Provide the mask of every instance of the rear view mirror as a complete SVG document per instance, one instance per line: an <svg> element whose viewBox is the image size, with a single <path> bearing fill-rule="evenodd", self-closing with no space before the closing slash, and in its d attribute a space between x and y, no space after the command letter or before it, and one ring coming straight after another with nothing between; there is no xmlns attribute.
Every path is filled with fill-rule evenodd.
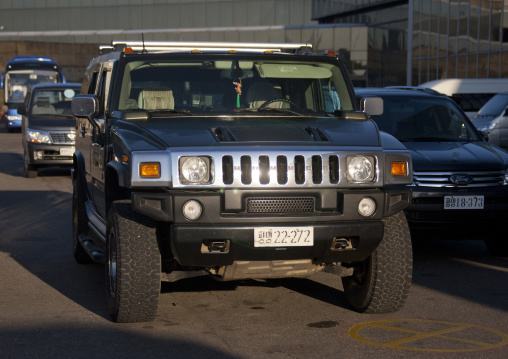
<svg viewBox="0 0 508 359"><path fill-rule="evenodd" d="M24 104L23 104L19 106L17 110L17 113L21 115L27 115L27 110Z"/></svg>
<svg viewBox="0 0 508 359"><path fill-rule="evenodd" d="M360 110L366 113L369 117L373 117L382 115L384 110L384 104L382 98L378 97L365 97L367 98L362 98L360 101Z"/></svg>
<svg viewBox="0 0 508 359"><path fill-rule="evenodd" d="M100 102L98 97L94 95L89 95L85 94L83 95L78 95L73 98L71 105L73 115L77 117L85 117L91 120L91 119L99 116L100 110Z"/></svg>

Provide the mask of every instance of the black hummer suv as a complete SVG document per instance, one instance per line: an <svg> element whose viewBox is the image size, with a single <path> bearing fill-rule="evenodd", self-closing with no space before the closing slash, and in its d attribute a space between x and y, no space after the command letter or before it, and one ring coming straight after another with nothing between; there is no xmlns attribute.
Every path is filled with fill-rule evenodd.
<svg viewBox="0 0 508 359"><path fill-rule="evenodd" d="M109 47L101 47L99 56L92 60L85 73L81 94L72 101L72 108L77 120L73 175L73 254L79 263L94 262L106 264L109 313L116 322L153 321L157 310L162 275L177 271L204 270L219 280L308 276L319 269L341 275L345 294L352 307L361 312L382 313L399 309L407 299L412 273L412 252L409 232L403 210L411 200L412 167L409 152L391 135L379 131L366 113L375 114L383 107L380 98L365 99L359 112L352 86L345 67L333 53L313 54L307 44L215 43L114 43Z"/></svg>

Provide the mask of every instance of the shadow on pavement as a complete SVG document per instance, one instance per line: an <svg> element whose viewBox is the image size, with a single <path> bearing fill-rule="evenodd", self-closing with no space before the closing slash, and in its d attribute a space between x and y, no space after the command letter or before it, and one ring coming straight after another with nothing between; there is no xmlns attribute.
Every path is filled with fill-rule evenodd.
<svg viewBox="0 0 508 359"><path fill-rule="evenodd" d="M211 347L204 345L198 335L195 341L180 340L176 335L171 339L167 339L168 334L164 332L165 340L147 327L142 327L137 331L122 329L115 325L115 329L104 327L90 327L76 323L70 323L65 326L57 326L45 324L41 326L34 326L26 329L18 328L0 328L0 343L5 343L0 346L0 357L6 358L104 358L217 358L232 359L236 357ZM56 340L59 345L54 345Z"/></svg>

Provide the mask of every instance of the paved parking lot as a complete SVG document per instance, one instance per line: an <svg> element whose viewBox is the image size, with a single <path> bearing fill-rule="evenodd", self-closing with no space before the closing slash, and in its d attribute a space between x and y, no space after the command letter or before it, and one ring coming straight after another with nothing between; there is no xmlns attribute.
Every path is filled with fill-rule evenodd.
<svg viewBox="0 0 508 359"><path fill-rule="evenodd" d="M41 171L36 179L23 178L20 133L7 133L2 128L0 132L0 324L0 358L108 357L241 358L389 358L400 357L423 358L434 357L457 358L508 358L508 258L491 257L481 241L438 241L430 239L414 243L414 275L412 289L406 306L397 313L382 315L365 315L352 311L345 300L339 278L327 273L320 273L309 279L251 280L221 283L204 276L199 276L163 283L158 315L153 323L117 324L110 322L105 305L103 268L98 265L77 265L71 253L71 184L68 170L54 168Z"/></svg>

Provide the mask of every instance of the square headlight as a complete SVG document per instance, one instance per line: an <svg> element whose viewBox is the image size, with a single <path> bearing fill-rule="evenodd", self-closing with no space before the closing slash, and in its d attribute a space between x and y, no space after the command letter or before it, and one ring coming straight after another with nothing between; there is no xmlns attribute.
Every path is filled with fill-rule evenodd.
<svg viewBox="0 0 508 359"><path fill-rule="evenodd" d="M179 158L179 176L181 184L204 184L211 183L212 180L213 162L210 157L206 156L184 156Z"/></svg>
<svg viewBox="0 0 508 359"><path fill-rule="evenodd" d="M356 155L358 156L347 156L347 178L348 182L353 183L365 183L374 182L376 178L376 164L374 156Z"/></svg>

